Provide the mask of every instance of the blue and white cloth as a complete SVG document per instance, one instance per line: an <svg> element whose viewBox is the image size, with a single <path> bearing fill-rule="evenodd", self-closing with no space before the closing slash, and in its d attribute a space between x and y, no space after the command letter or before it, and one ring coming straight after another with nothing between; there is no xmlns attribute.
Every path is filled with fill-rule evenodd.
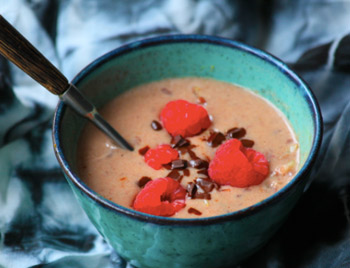
<svg viewBox="0 0 350 268"><path fill-rule="evenodd" d="M312 0L265 0L239 1L221 0L83 0L0 0L0 14L10 22L70 79L95 58L125 43L146 37L174 33L190 33L215 35L238 40L265 50L279 57L290 65L310 84L320 103L325 125L325 133L321 153L314 171L314 179L286 223L263 249L238 267L244 268L257 267L338 267L350 267L350 52L350 1ZM54 155L51 142L51 124L54 109L58 99L40 86L16 67L0 57L0 268L47 267L83 267L92 268L109 267L124 268L132 266L120 258L100 236L77 203L61 172Z"/></svg>

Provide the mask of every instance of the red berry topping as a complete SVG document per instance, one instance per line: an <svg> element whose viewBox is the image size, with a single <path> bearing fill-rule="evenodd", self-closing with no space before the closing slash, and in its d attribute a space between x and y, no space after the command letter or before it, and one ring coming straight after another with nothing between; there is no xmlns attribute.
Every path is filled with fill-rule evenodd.
<svg viewBox="0 0 350 268"><path fill-rule="evenodd" d="M209 166L208 173L212 180L221 185L229 185L242 188L259 184L269 175L269 166L268 162L262 153L260 153L250 148L245 148L239 139L230 139L221 145L217 150L214 157Z"/></svg>
<svg viewBox="0 0 350 268"><path fill-rule="evenodd" d="M174 137L180 134L183 138L194 136L200 133L204 130L208 128L211 124L208 113L202 106L188 102L184 100L177 100L168 102L162 110L160 115L160 119L168 132Z"/></svg>
<svg viewBox="0 0 350 268"><path fill-rule="evenodd" d="M167 177L165 178L159 178L155 180L148 182L145 186L137 195L135 199L133 204L133 208L138 211L154 215L161 216L171 216L173 215L185 206L186 190L181 186L179 182Z"/></svg>
<svg viewBox="0 0 350 268"><path fill-rule="evenodd" d="M144 156L144 159L147 164L154 169L158 170L161 169L163 164L167 164L177 159L179 155L177 150L173 149L170 145L165 144L163 145L159 145L155 148L151 149L148 150Z"/></svg>

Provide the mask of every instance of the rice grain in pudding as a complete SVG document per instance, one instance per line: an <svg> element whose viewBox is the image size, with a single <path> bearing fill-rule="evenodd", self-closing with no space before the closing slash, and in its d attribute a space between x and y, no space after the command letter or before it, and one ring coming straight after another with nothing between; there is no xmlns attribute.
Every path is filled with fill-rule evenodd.
<svg viewBox="0 0 350 268"><path fill-rule="evenodd" d="M214 156L216 149L209 145L207 140L213 131L219 131L223 133L235 127L246 129L245 139L254 142L253 149L264 154L270 165L270 175L259 185L242 188L223 186L210 192L210 200L186 197L186 206L172 217L185 218L209 217L236 211L254 204L270 196L287 184L297 172L299 156L298 143L294 133L284 115L269 102L252 92L232 84L211 79L197 78L174 78L141 85L122 94L104 106L100 112L136 149L132 152L116 148L113 143L92 125L88 124L83 131L80 141L78 152L78 174L88 186L104 197L120 205L131 208L134 198L140 190L139 182L142 177L154 179L168 176L169 172L166 168L155 170L147 165L138 150L148 146L152 148L160 144L170 144L171 137L164 128L158 129L159 115L161 110L169 101L182 99L203 105L211 117L212 123L210 127L199 135L187 138L193 146L192 151L199 157L210 161ZM183 175L181 183L186 190L188 183L199 177L206 177L206 175L197 173L198 169L188 168L187 176ZM190 160L191 158L187 153L180 158Z"/></svg>

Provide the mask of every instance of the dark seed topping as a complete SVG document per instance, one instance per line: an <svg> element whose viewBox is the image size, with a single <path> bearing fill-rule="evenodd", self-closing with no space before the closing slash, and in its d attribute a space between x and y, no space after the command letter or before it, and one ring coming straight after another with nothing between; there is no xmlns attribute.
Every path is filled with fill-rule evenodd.
<svg viewBox="0 0 350 268"><path fill-rule="evenodd" d="M186 153L187 153L191 154L189 152L190 150L193 154L192 149L198 146L194 145L191 145L190 143L190 145L178 148L177 149L180 154L183 155Z"/></svg>
<svg viewBox="0 0 350 268"><path fill-rule="evenodd" d="M228 130L226 134L226 139L232 139L234 138L239 139L245 136L246 134L246 130L243 128L239 128L235 127L233 128Z"/></svg>
<svg viewBox="0 0 350 268"><path fill-rule="evenodd" d="M175 180L179 180L182 179L182 176L179 171L175 170L173 170L166 176L169 177Z"/></svg>
<svg viewBox="0 0 350 268"><path fill-rule="evenodd" d="M194 197L195 199L196 190L197 192L197 187L195 183L191 182L189 184L188 182L186 189L188 193L188 196L193 199Z"/></svg>
<svg viewBox="0 0 350 268"><path fill-rule="evenodd" d="M195 198L202 199L211 200L211 194L209 193L204 192L199 190L197 190L195 197Z"/></svg>
<svg viewBox="0 0 350 268"><path fill-rule="evenodd" d="M198 169L197 174L200 174L208 176L208 169L201 169L203 170L199 170Z"/></svg>
<svg viewBox="0 0 350 268"><path fill-rule="evenodd" d="M162 87L161 92L167 95L172 95L172 93L169 89L165 88L163 88Z"/></svg>
<svg viewBox="0 0 350 268"><path fill-rule="evenodd" d="M177 148L184 147L190 145L190 142L182 137L181 135L176 135L178 136L173 137L171 141L172 147L173 148Z"/></svg>
<svg viewBox="0 0 350 268"><path fill-rule="evenodd" d="M197 178L196 180L196 184L200 187L207 193L211 192L214 188L217 189L219 189L219 185L207 178Z"/></svg>
<svg viewBox="0 0 350 268"><path fill-rule="evenodd" d="M194 160L190 160L189 162L189 166L197 169L206 169L210 166L209 165L208 161L207 161L200 159L196 159Z"/></svg>
<svg viewBox="0 0 350 268"><path fill-rule="evenodd" d="M187 160L178 159L171 162L171 169L183 169L187 168Z"/></svg>
<svg viewBox="0 0 350 268"><path fill-rule="evenodd" d="M195 192L194 198L203 199L211 200L211 196L209 192L205 192L207 191L203 188L196 182L196 194Z"/></svg>
<svg viewBox="0 0 350 268"><path fill-rule="evenodd" d="M188 148L187 147L183 147L181 148L177 148L178 151L180 155L183 155L188 152Z"/></svg>
<svg viewBox="0 0 350 268"><path fill-rule="evenodd" d="M225 136L220 132L213 132L208 139L208 142L209 146L214 147L214 148L218 146L224 141L225 141Z"/></svg>
<svg viewBox="0 0 350 268"><path fill-rule="evenodd" d="M143 188L149 181L153 181L152 180L150 177L144 176L137 182L137 185L141 188Z"/></svg>
<svg viewBox="0 0 350 268"><path fill-rule="evenodd" d="M198 198L199 199L205 199L210 200L211 196L210 192L215 188L215 189L219 189L219 185L213 182L208 178L198 178L193 182L188 183L186 189L188 193L188 196L192 199Z"/></svg>
<svg viewBox="0 0 350 268"><path fill-rule="evenodd" d="M190 170L188 169L184 169L183 172L184 176L188 176L186 177L190 176Z"/></svg>
<svg viewBox="0 0 350 268"><path fill-rule="evenodd" d="M148 145L138 150L139 154L143 156L145 155L150 148Z"/></svg>
<svg viewBox="0 0 350 268"><path fill-rule="evenodd" d="M191 206L188 210L189 215L190 214L194 214L200 216L198 215L202 215L202 213L196 209L192 207Z"/></svg>
<svg viewBox="0 0 350 268"><path fill-rule="evenodd" d="M254 146L255 142L253 140L245 139L241 139L242 145L245 147L250 148Z"/></svg>
<svg viewBox="0 0 350 268"><path fill-rule="evenodd" d="M151 122L151 126L153 130L158 131L162 129L162 126L158 121L154 120Z"/></svg>
<svg viewBox="0 0 350 268"><path fill-rule="evenodd" d="M171 163L167 163L169 164L164 164L162 165L165 169L170 170L172 169L172 167Z"/></svg>
<svg viewBox="0 0 350 268"><path fill-rule="evenodd" d="M187 151L189 155L192 160L200 159L189 147Z"/></svg>

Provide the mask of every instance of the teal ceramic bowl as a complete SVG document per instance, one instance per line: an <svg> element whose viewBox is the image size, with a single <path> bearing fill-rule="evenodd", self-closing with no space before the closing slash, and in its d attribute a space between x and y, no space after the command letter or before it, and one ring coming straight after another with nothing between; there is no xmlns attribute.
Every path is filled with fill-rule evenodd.
<svg viewBox="0 0 350 268"><path fill-rule="evenodd" d="M214 217L195 219L177 219L148 215L123 207L109 201L92 190L78 177L76 167L77 145L80 133L87 121L75 114L61 102L56 110L53 129L53 142L56 155L69 184L82 207L99 232L118 254L137 267L161 268L184 267L231 267L251 255L266 243L282 224L303 192L320 145L322 134L322 121L318 105L313 94L306 84L281 61L262 51L237 42L216 37L189 35L175 35L154 38L132 43L112 51L98 59L84 69L72 82L99 107L118 95L135 86L152 81L168 78L193 76L211 78L236 84L252 90L270 101L286 115L295 131L300 144L300 170L292 181L284 188L269 198L243 210Z"/></svg>

